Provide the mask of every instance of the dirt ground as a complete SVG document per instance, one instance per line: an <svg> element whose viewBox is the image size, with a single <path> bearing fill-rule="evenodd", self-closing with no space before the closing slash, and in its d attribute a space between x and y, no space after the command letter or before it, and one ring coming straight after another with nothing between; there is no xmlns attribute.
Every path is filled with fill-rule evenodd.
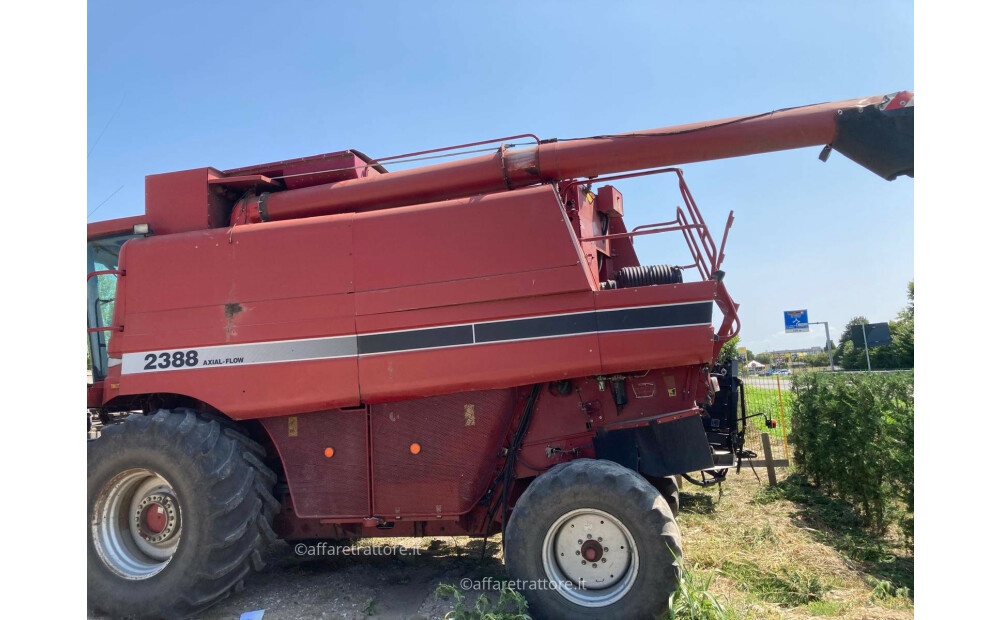
<svg viewBox="0 0 1000 620"><path fill-rule="evenodd" d="M913 558L903 545L877 541L858 528L848 507L780 474L780 486L771 490L747 469L726 482L721 499L716 489L703 490L686 484L682 490L680 524L684 537L685 560L692 582L704 585L737 618L758 619L831 617L912 619ZM264 620L319 618L437 619L453 608L453 600L436 600L434 591L441 582L461 587L463 579L498 580L505 576L498 535L488 540L484 554L482 539L456 538L368 539L357 544L381 550L397 546L403 548L391 555L299 555L291 544L282 544L273 551L268 570L248 578L244 589L202 615L206 618L235 619L245 612L264 609ZM466 591L469 604L480 595L479 591Z"/></svg>

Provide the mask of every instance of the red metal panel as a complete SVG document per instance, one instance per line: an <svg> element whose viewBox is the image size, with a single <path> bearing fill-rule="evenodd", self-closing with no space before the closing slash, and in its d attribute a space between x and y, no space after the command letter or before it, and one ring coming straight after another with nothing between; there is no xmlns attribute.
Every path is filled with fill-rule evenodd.
<svg viewBox="0 0 1000 620"><path fill-rule="evenodd" d="M712 326L666 328L627 332L600 333L600 345L602 357L602 371L607 374L637 371L652 367L665 367L695 364L710 364L712 360L714 340Z"/></svg>
<svg viewBox="0 0 1000 620"><path fill-rule="evenodd" d="M128 264L134 276L130 281L130 312L160 311L170 309L346 293L352 290L353 271L351 267L351 215L300 221L201 231L131 240Z"/></svg>
<svg viewBox="0 0 1000 620"><path fill-rule="evenodd" d="M265 364L121 375L120 394L172 393L186 395L203 401L234 419L249 419L278 416L336 407L347 407L359 404L357 378L357 358L300 361L288 363ZM106 400L117 394L110 394L105 389Z"/></svg>
<svg viewBox="0 0 1000 620"><path fill-rule="evenodd" d="M291 417L270 418L262 422L275 445L283 462L296 515L300 517L350 517L363 518L369 516L369 489L367 415L365 410L335 410L315 412ZM332 456L328 456L327 448L332 449Z"/></svg>
<svg viewBox="0 0 1000 620"><path fill-rule="evenodd" d="M675 327L627 332L600 333L600 346L603 372L608 374L664 367L711 363L713 356L714 334L712 325L692 327ZM598 310L625 307L647 306L702 301L714 301L717 284L713 281L670 285L663 285L595 292L595 303Z"/></svg>
<svg viewBox="0 0 1000 620"><path fill-rule="evenodd" d="M435 308L435 312L447 311L441 305L460 305L464 308L478 302L503 302L509 300L521 300L576 292L589 289L589 284L583 272L577 264L570 266L460 280L361 292L355 295L358 316ZM539 311L538 307L534 304L531 311Z"/></svg>
<svg viewBox="0 0 1000 620"><path fill-rule="evenodd" d="M127 327L109 345L110 354L119 357L125 353L354 334L353 280L350 215L236 228L201 231L128 241L122 250L121 265L128 274L120 280L114 317ZM121 394L160 392L183 394L206 402L235 418L270 416L359 404L356 357L336 359L122 375Z"/></svg>
<svg viewBox="0 0 1000 620"><path fill-rule="evenodd" d="M700 281L680 284L661 285L600 291L595 293L595 305L598 310L605 309L698 301L714 300L717 286L716 281Z"/></svg>
<svg viewBox="0 0 1000 620"><path fill-rule="evenodd" d="M580 258L576 243L567 233L567 227L559 198L550 186L521 191L356 215L354 226L356 290L360 292L533 271L578 264ZM444 290L443 297L436 306L452 303ZM579 288L590 288L585 282Z"/></svg>
<svg viewBox="0 0 1000 620"><path fill-rule="evenodd" d="M489 389L600 373L600 361L597 335L591 334L529 341L489 344L392 354L363 356L359 360L362 400L368 402L411 398L469 390Z"/></svg>
<svg viewBox="0 0 1000 620"><path fill-rule="evenodd" d="M372 406L372 422L374 513L387 519L423 515L453 515L465 513L479 500L491 481L498 453L513 412L514 389L472 392ZM413 444L419 445L419 452L410 449Z"/></svg>
<svg viewBox="0 0 1000 620"><path fill-rule="evenodd" d="M199 168L190 170L146 176L145 198L146 218L154 234L160 235L205 229L224 226L228 219L230 203L221 196L211 191L208 185L208 180L221 176L220 171L210 168Z"/></svg>

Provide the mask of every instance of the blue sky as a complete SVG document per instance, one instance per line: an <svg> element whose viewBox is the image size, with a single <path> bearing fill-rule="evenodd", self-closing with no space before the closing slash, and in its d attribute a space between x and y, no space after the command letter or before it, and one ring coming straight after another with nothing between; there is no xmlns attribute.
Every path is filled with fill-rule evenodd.
<svg viewBox="0 0 1000 620"><path fill-rule="evenodd" d="M761 3L535 2L228 3L89 2L88 21L88 212L90 221L142 213L144 175L203 166L225 168L352 148L376 157L525 132L562 138L637 130L914 88L912 4L904 2L848 3L765 2ZM863 314L873 321L890 320L906 303L906 285L913 277L913 180L887 182L834 153L826 164L818 162L816 148L684 166L686 180L719 241L728 210L737 212L724 267L731 294L741 305L743 343L756 351L823 344L822 328L805 336L783 334L782 310L808 308L812 320L829 320L835 341L849 318ZM628 226L658 221L680 200L671 179L657 177L615 184L623 192ZM637 243L643 263L688 262L675 236L645 236Z"/></svg>

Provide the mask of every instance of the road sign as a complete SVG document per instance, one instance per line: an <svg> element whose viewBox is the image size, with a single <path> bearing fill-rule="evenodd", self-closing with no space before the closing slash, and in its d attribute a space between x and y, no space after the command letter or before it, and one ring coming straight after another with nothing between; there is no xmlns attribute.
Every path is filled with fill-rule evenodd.
<svg viewBox="0 0 1000 620"><path fill-rule="evenodd" d="M855 347L859 349L864 348L866 343L868 347L880 346L892 343L888 323L884 322L882 323L872 323L864 325L864 333L862 333L862 325L851 325L851 334Z"/></svg>
<svg viewBox="0 0 1000 620"><path fill-rule="evenodd" d="M800 333L809 331L809 323L807 310L784 311L785 333Z"/></svg>

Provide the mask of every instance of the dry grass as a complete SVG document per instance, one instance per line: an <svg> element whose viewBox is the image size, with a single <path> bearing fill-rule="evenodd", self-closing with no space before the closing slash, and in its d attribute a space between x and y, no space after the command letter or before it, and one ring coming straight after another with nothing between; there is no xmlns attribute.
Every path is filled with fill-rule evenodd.
<svg viewBox="0 0 1000 620"><path fill-rule="evenodd" d="M763 485L746 468L740 475L731 475L720 500L717 490L684 485L679 520L684 538L685 563L697 574L715 573L712 590L739 618L758 619L828 617L853 618L912 618L912 556L899 541L880 541L865 534L847 506L801 484L797 477L779 473L779 487L770 490L762 470Z"/></svg>

